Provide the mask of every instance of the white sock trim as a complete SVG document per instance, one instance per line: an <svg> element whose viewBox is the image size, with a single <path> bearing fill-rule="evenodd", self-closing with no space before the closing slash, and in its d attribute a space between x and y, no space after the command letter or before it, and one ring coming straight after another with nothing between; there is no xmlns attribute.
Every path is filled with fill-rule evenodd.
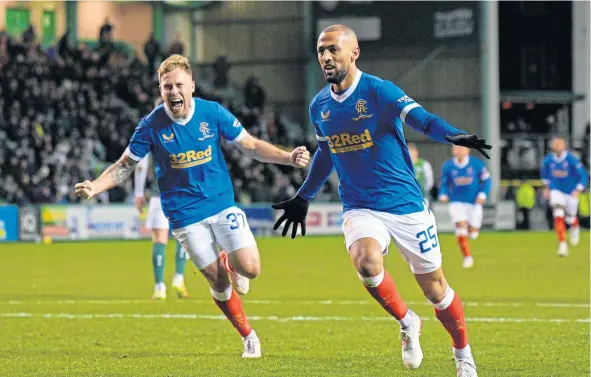
<svg viewBox="0 0 591 377"><path fill-rule="evenodd" d="M553 211L553 217L563 217L565 216L565 212L564 209L560 208L555 208Z"/></svg>
<svg viewBox="0 0 591 377"><path fill-rule="evenodd" d="M459 349L453 348L453 353L455 358L460 360L471 359L473 358L470 345L469 344L464 347L465 348Z"/></svg>
<svg viewBox="0 0 591 377"><path fill-rule="evenodd" d="M468 230L464 228L456 228L455 231L455 235L458 236L467 236L468 234Z"/></svg>
<svg viewBox="0 0 591 377"><path fill-rule="evenodd" d="M250 333L246 336L242 338L245 340L249 340L253 341L258 339L258 337L253 328Z"/></svg>
<svg viewBox="0 0 591 377"><path fill-rule="evenodd" d="M217 300L220 301L227 301L231 298L233 289L231 285L229 285L229 287L223 292L217 292L210 288L211 295Z"/></svg>
<svg viewBox="0 0 591 377"><path fill-rule="evenodd" d="M376 276L372 277L362 277L362 276L358 274L358 275L360 279L366 287L373 288L379 286L382 282L384 278L385 274L385 270L382 270L382 272Z"/></svg>
<svg viewBox="0 0 591 377"><path fill-rule="evenodd" d="M455 296L455 293L453 289L452 289L449 285L446 293L443 299L438 303L433 304L436 309L439 310L444 310L448 308L452 302Z"/></svg>
<svg viewBox="0 0 591 377"><path fill-rule="evenodd" d="M416 313L415 313L409 309L408 310L406 314L402 319L398 320L399 323L402 329L405 330L412 326L414 323L414 319L416 315Z"/></svg>
<svg viewBox="0 0 591 377"><path fill-rule="evenodd" d="M470 239L474 240L478 238L479 234L479 232L470 232L469 236L470 238Z"/></svg>

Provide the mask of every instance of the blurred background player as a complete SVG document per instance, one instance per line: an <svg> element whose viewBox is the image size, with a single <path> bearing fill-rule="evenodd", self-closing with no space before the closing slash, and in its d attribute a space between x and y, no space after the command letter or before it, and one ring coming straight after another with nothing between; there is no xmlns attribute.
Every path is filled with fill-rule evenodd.
<svg viewBox="0 0 591 377"><path fill-rule="evenodd" d="M159 187L155 179L150 186L150 199L148 207L148 212L146 220L146 227L151 230L152 238L152 260L155 284L152 299L166 299L166 286L164 282L164 271L169 232L169 224L162 210ZM134 181L135 203L136 207L141 214L143 212L145 201L145 185L149 170L152 163L150 154L139 162L135 170ZM184 283L184 272L188 255L177 240L175 254L175 272L171 286L179 298L185 298L189 296Z"/></svg>
<svg viewBox="0 0 591 377"><path fill-rule="evenodd" d="M242 358L261 358L261 342L248 321L239 296L233 289L227 270L220 258L218 245L229 253L228 258L232 267L246 283L260 274L260 256L256 242L243 211L236 206L232 183L221 148L222 138L248 155L261 161L300 167L305 167L310 159L306 147L295 148L291 153L284 151L249 134L232 114L218 103L192 97L195 87L192 70L187 58L180 55L172 55L160 64L158 71L160 94L165 102L142 119L136 128L127 148L119 160L105 170L101 176L94 181L86 180L75 185L76 195L88 199L123 182L130 176L141 159L152 153L161 196L162 207L174 235L189 254L192 261L208 282L213 300L241 336L243 344Z"/></svg>
<svg viewBox="0 0 591 377"><path fill-rule="evenodd" d="M430 192L434 185L434 179L433 170L431 165L428 161L424 159L419 157L419 152L415 144L409 142L408 148L412 161L415 174L421 188L425 202L429 205Z"/></svg>
<svg viewBox="0 0 591 377"><path fill-rule="evenodd" d="M407 262L425 296L434 306L436 315L453 340L453 351L458 377L477 377L476 367L469 343L461 299L448 284L441 268L442 259L434 215L425 205L422 193L414 174L403 131L403 123L443 144L449 142L477 148L486 156L484 149L491 149L484 140L455 128L441 118L430 113L391 82L362 72L355 66L360 53L356 33L345 25L331 25L320 34L317 44L317 56L327 84L310 103L309 116L315 128L318 145L307 177L294 198L272 206L285 212L275 223L274 230L286 221L281 235L285 236L293 223L291 237L295 238L299 224L305 236L305 222L309 204L333 171L337 170L340 185L339 191L344 210L342 227L349 256L364 287L381 306L399 322L402 359L406 368L415 369L422 364L423 354L420 344L421 320L403 301L390 274L384 269L383 258L393 237L399 251Z"/></svg>
<svg viewBox="0 0 591 377"><path fill-rule="evenodd" d="M470 155L470 149L461 146L453 145L452 150L453 158L445 162L442 167L439 200L444 203L449 202L449 211L452 221L456 227L456 237L464 258L463 268L473 268L474 261L470 251L468 236L472 239L477 239L482 223L483 207L492 184L489 173L484 162L476 157Z"/></svg>
<svg viewBox="0 0 591 377"><path fill-rule="evenodd" d="M577 215L579 200L579 195L585 188L588 182L589 177L581 161L571 153L566 150L567 146L565 140L559 137L554 137L551 142L551 146L552 152L545 156L541 169L541 177L545 185L544 196L548 199L550 204L553 209L554 227L559 242L558 253L559 256L568 256L568 247L566 241L566 227L565 222L570 226L570 241L571 245L577 245L579 241L579 233L580 229Z"/></svg>

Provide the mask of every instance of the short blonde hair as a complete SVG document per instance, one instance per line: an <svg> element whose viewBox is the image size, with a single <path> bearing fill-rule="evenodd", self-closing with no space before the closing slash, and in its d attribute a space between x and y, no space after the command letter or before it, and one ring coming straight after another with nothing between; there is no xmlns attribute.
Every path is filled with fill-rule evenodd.
<svg viewBox="0 0 591 377"><path fill-rule="evenodd" d="M183 70L192 76L192 70L189 62L187 58L181 55L177 54L173 54L163 61L160 66L158 70L158 78L160 79L162 75L170 72L178 68Z"/></svg>

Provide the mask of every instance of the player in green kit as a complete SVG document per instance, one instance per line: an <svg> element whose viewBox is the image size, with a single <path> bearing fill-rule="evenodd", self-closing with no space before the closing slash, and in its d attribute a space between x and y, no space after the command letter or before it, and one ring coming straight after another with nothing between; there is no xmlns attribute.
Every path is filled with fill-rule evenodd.
<svg viewBox="0 0 591 377"><path fill-rule="evenodd" d="M160 191L157 182L155 181L151 184L150 191L151 192L146 223L147 228L151 229L153 246L152 247L152 259L155 283L152 299L166 299L166 286L164 282L164 272L166 248L168 243L169 227L168 221L163 212L160 197ZM139 212L142 213L145 202L145 186L146 180L151 163L151 156L147 156L138 163L135 172L134 181L135 203ZM184 282L184 273L187 260L187 255L182 247L180 243L176 242L175 261L175 274L172 281L172 288L176 293L179 298L186 298L188 295Z"/></svg>
<svg viewBox="0 0 591 377"><path fill-rule="evenodd" d="M432 188L434 184L433 171L431 164L426 160L419 157L419 152L415 144L409 143L408 148L412 161L415 174L416 178L420 185L420 187L427 205L429 205L429 193Z"/></svg>

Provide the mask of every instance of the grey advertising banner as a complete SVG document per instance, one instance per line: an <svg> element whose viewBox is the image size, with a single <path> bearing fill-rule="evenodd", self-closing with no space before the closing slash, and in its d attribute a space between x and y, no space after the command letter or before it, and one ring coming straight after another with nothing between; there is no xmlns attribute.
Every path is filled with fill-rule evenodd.
<svg viewBox="0 0 591 377"><path fill-rule="evenodd" d="M35 207L20 207L19 210L19 241L37 241L40 239L40 235L41 231L40 226L39 209Z"/></svg>

